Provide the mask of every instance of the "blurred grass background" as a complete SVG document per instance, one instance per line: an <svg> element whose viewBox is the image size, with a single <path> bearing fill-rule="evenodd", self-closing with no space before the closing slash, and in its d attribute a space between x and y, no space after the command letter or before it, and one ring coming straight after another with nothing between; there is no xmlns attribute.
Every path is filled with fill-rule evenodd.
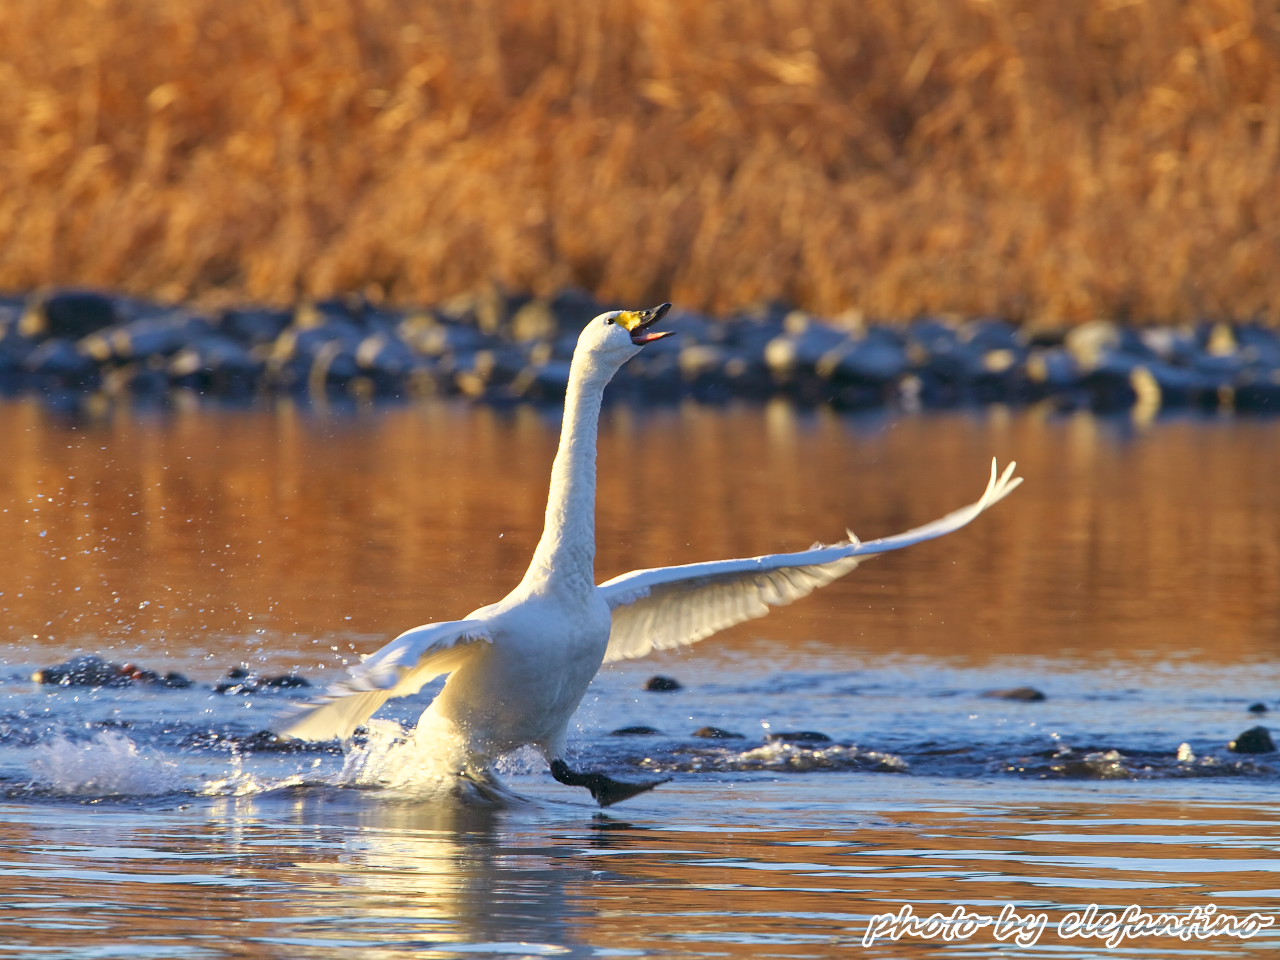
<svg viewBox="0 0 1280 960"><path fill-rule="evenodd" d="M158 297L282 302L354 291L398 302L433 302L492 284L544 294L573 284L628 303L667 300L720 312L769 297L831 315L851 310L882 320L940 311L1057 323L1095 318L1172 321L1204 316L1280 319L1280 6L1269 0L541 0L0 0L0 289L79 283Z"/></svg>

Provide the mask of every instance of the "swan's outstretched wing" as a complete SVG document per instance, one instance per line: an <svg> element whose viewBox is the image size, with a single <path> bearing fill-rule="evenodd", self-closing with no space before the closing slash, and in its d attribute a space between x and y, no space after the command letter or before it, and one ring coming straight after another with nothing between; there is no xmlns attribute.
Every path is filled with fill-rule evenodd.
<svg viewBox="0 0 1280 960"><path fill-rule="evenodd" d="M979 500L928 524L897 535L863 543L851 534L845 542L794 553L635 571L606 582L599 587L613 612L612 629L605 662L633 658L696 642L737 623L764 616L772 607L790 604L853 570L864 558L940 537L963 527L1019 486L1021 479L1013 476L1014 462L999 475L993 459L990 482Z"/></svg>
<svg viewBox="0 0 1280 960"><path fill-rule="evenodd" d="M281 736L310 740L346 739L389 699L410 695L438 676L451 672L468 656L477 642L490 642L491 638L483 623L471 619L426 625L407 631L350 669L349 676L336 682L317 698L301 708L279 718L274 731Z"/></svg>

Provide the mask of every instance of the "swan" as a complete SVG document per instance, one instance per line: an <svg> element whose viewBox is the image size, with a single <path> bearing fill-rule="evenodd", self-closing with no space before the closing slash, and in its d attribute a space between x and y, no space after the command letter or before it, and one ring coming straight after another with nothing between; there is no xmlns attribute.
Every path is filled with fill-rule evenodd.
<svg viewBox="0 0 1280 960"><path fill-rule="evenodd" d="M801 598L853 570L864 558L939 537L960 529L1019 486L1012 462L1000 475L993 460L990 482L979 500L933 522L898 535L863 543L850 532L843 541L798 552L633 571L596 585L594 573L597 428L603 393L613 375L645 346L675 332L653 330L672 305L665 303L648 310L607 312L593 319L580 334L572 358L559 445L553 462L543 530L524 578L506 597L459 620L427 624L405 632L369 656L317 698L278 719L275 729L280 736L312 740L347 739L389 699L413 694L434 678L448 674L447 682L422 715L417 731L427 731L449 771L475 783L493 783L490 765L504 754L529 744L545 758L556 781L588 789L598 805L607 806L651 789L666 780L620 781L597 771L573 769L566 758L567 728L600 665L686 645Z"/></svg>

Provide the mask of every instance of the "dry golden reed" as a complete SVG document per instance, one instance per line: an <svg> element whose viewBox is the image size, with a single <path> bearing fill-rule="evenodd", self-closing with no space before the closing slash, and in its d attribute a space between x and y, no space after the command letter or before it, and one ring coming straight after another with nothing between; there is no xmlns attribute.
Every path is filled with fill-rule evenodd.
<svg viewBox="0 0 1280 960"><path fill-rule="evenodd" d="M1048 323L1108 316L1144 321L1210 316L1280 318L1280 7L1266 0L400 0L0 0L0 289L22 290L45 284L88 284L165 298L216 297L278 302L355 290L401 302L430 302L491 284L543 293L572 284L631 303L665 299L718 311L773 297L823 312L901 319L924 311L995 314Z"/></svg>

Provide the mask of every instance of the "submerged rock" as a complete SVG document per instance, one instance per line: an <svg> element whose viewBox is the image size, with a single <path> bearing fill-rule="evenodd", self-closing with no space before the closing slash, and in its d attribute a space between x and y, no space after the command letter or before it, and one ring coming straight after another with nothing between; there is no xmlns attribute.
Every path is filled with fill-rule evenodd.
<svg viewBox="0 0 1280 960"><path fill-rule="evenodd" d="M832 738L827 734L815 731L796 731L790 732L769 733L765 738L766 742L797 743L821 743L832 742Z"/></svg>
<svg viewBox="0 0 1280 960"><path fill-rule="evenodd" d="M174 672L161 673L142 668L132 663L117 664L96 655L85 655L57 665L40 669L31 676L36 683L62 686L117 687L140 683L179 689L192 686L192 681L181 674Z"/></svg>
<svg viewBox="0 0 1280 960"><path fill-rule="evenodd" d="M1025 686L1012 688L983 691L980 695L985 698L1009 700L1027 702L1038 702L1048 699L1044 693L1032 687Z"/></svg>
<svg viewBox="0 0 1280 960"><path fill-rule="evenodd" d="M745 735L713 726L704 726L695 731L692 735L695 737L711 739L745 739Z"/></svg>
<svg viewBox="0 0 1280 960"><path fill-rule="evenodd" d="M640 725L636 725L619 728L611 731L610 736L645 736L662 735L662 731L650 726Z"/></svg>
<svg viewBox="0 0 1280 960"><path fill-rule="evenodd" d="M259 676L252 673L245 667L237 667L229 671L226 679L215 686L215 692L230 695L241 695L254 694L266 691L306 688L311 686L310 682L300 675L290 674L267 676Z"/></svg>
<svg viewBox="0 0 1280 960"><path fill-rule="evenodd" d="M1247 708L1248 712L1259 714L1267 713L1269 709L1265 703L1261 702L1255 702Z"/></svg>
<svg viewBox="0 0 1280 960"><path fill-rule="evenodd" d="M1106 780L1119 779L1130 779L1135 775L1127 763L1127 758L1117 749L1090 752L1082 756L1068 756L1053 764L1049 768L1053 773L1069 778Z"/></svg>
<svg viewBox="0 0 1280 960"><path fill-rule="evenodd" d="M655 691L660 692L681 690L683 686L678 680L667 676L657 675L648 679L644 685L645 691Z"/></svg>
<svg viewBox="0 0 1280 960"><path fill-rule="evenodd" d="M182 739L180 745L186 749L221 750L236 753L281 753L285 754L302 753L341 753L341 745L337 740L321 741L308 741L291 738L282 738L270 731L262 730L246 735L209 729L189 734Z"/></svg>

